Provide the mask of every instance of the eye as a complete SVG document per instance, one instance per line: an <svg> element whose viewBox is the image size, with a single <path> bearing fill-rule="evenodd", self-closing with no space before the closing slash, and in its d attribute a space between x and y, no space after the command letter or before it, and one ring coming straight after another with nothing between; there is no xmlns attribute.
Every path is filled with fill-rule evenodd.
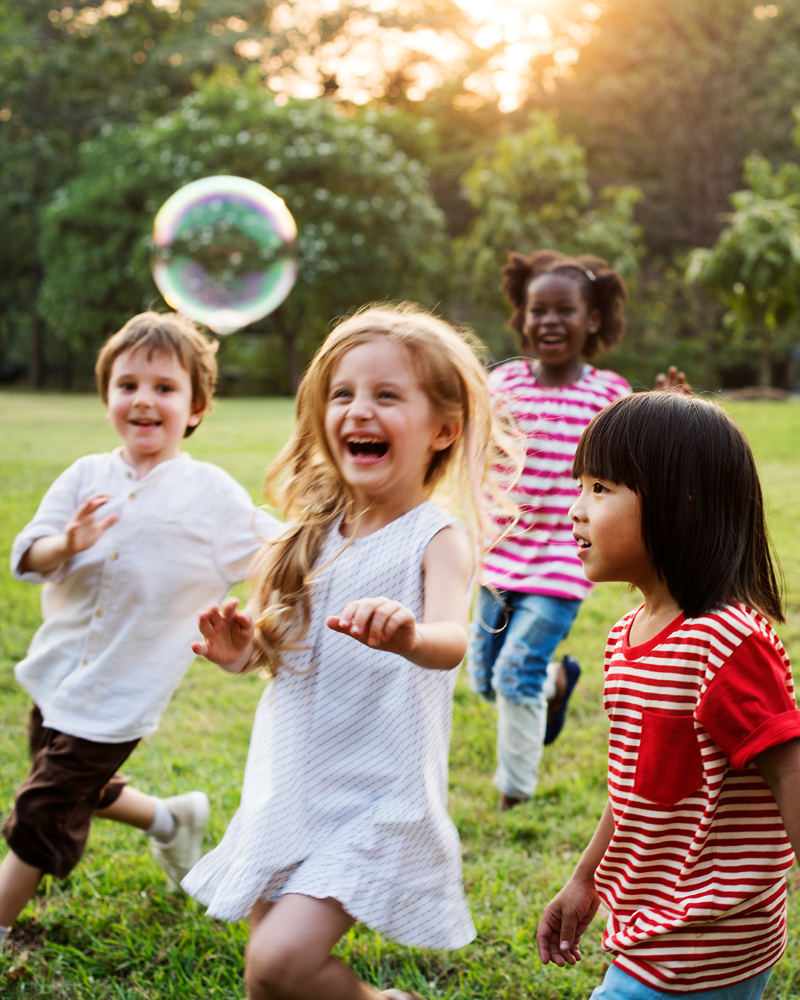
<svg viewBox="0 0 800 1000"><path fill-rule="evenodd" d="M170 384L162 384L157 386L157 392L161 394L167 394L175 391L175 387Z"/></svg>
<svg viewBox="0 0 800 1000"><path fill-rule="evenodd" d="M601 483L597 481L595 481L592 486L592 492L595 494L600 494L604 493L609 492L607 488Z"/></svg>
<svg viewBox="0 0 800 1000"><path fill-rule="evenodd" d="M386 400L393 401L399 398L397 394L391 390L386 389L380 390L377 394L377 398L380 400Z"/></svg>
<svg viewBox="0 0 800 1000"><path fill-rule="evenodd" d="M117 383L117 388L123 391L130 392L135 391L136 387L136 383L130 380L124 380Z"/></svg>
<svg viewBox="0 0 800 1000"><path fill-rule="evenodd" d="M330 398L331 401L336 400L342 401L351 398L352 394L350 390L345 388L337 388L331 391Z"/></svg>

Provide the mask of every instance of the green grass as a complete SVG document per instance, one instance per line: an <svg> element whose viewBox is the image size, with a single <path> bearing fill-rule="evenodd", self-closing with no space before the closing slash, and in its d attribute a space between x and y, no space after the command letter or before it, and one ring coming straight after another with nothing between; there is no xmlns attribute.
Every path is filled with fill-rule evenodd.
<svg viewBox="0 0 800 1000"><path fill-rule="evenodd" d="M536 799L503 816L496 811L497 794L492 785L495 734L493 710L471 695L462 677L457 688L451 759L451 811L462 837L466 887L480 935L474 944L451 954L400 947L358 924L340 944L338 953L376 986L398 985L429 997L468 1000L587 997L606 969L598 922L587 933L584 962L568 972L539 965L533 935L544 903L565 882L604 805L606 720L601 706L602 651L609 626L635 602L622 586L602 585L583 606L566 646L585 668L562 737L546 752ZM0 993L3 997L136 998L240 998L245 925L226 925L206 918L199 905L170 894L141 834L115 823L97 821L84 860L64 883L48 878L21 917L0 963ZM30 704L11 673L39 622L38 589L12 580L7 569L7 549L56 475L80 455L113 447L117 440L92 397L37 396L0 393L0 511L0 762L0 816L10 809L16 787L27 771L25 724ZM197 786L209 792L213 808L207 848L218 841L237 805L253 712L264 683L256 675L237 680L199 661L186 676L154 736L145 739L124 768L142 790L163 796ZM800 654L800 405L742 403L729 407L751 439L767 490L773 535L784 566L789 594L789 623L780 631L792 656ZM291 429L291 400L223 400L186 445L194 456L225 467L258 497L262 472ZM768 986L768 998L800 997L800 878L795 867L791 878L789 947Z"/></svg>

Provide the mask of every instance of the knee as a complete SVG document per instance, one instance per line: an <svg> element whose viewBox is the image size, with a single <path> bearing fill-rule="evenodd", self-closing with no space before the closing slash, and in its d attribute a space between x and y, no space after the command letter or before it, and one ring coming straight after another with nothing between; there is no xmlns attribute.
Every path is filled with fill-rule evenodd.
<svg viewBox="0 0 800 1000"><path fill-rule="evenodd" d="M308 978L309 972L307 959L291 947L266 947L254 948L250 946L247 950L244 977L249 997L259 1000L292 1000L299 995L303 995L304 982Z"/></svg>
<svg viewBox="0 0 800 1000"><path fill-rule="evenodd" d="M495 685L498 692L510 703L518 703L540 697L547 674L547 660L532 656L527 645L520 641L511 640L506 642L495 667Z"/></svg>

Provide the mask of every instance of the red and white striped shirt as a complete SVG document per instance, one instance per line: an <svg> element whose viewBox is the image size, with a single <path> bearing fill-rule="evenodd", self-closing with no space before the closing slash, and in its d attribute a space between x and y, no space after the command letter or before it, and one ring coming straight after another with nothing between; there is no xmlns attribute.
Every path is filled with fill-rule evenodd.
<svg viewBox="0 0 800 1000"><path fill-rule="evenodd" d="M790 663L780 640L763 615L737 604L695 619L679 618L647 643L629 648L626 635L638 609L624 616L611 631L606 649L604 701L610 721L608 786L616 829L595 875L596 888L610 912L602 946L615 954L615 964L640 981L661 991L680 993L725 987L759 974L776 963L786 945L786 876L794 858L775 799L753 761L759 753L800 735L800 715L794 702Z"/></svg>
<svg viewBox="0 0 800 1000"><path fill-rule="evenodd" d="M578 599L585 598L593 586L585 577L573 537L568 511L576 497L575 482L572 476L572 464L581 434L593 417L613 400L630 393L630 386L620 375L585 365L578 381L566 386L543 387L538 384L526 359L516 359L495 368L489 378L489 388L494 404L511 415L526 439L526 455L524 471L514 490L514 500L522 507L522 514L512 533L493 545L485 558L480 577L480 584L499 589ZM494 518L498 536L508 523L503 517Z"/></svg>

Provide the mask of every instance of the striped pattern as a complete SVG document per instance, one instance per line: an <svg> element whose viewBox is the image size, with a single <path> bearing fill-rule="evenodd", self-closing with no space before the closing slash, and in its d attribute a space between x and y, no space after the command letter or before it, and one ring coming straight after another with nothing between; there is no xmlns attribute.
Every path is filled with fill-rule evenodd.
<svg viewBox="0 0 800 1000"><path fill-rule="evenodd" d="M493 401L512 417L526 438L526 458L524 471L517 485L514 498L522 509L522 515L512 535L496 543L486 557L480 579L482 585L508 590L577 599L586 598L592 586L586 579L577 553L568 512L576 496L572 468L573 458L582 432L593 417L613 400L630 392L627 382L620 375L585 365L579 379L570 385L544 388L538 385L527 360L517 359L497 367L490 376L489 385ZM507 522L498 517L494 523L499 536Z"/></svg>
<svg viewBox="0 0 800 1000"><path fill-rule="evenodd" d="M778 672L775 720L794 714L792 735L800 734L800 713L795 713L790 664L780 641L764 617L740 605L695 619L679 619L649 643L628 648L626 634L637 611L630 612L611 631L606 650L605 708L610 719L608 783L616 830L595 877L598 892L611 913L602 943L620 968L649 986L676 993L725 987L769 969L782 954L786 944L785 878L794 858L775 800L753 762L738 772L698 719L703 716L720 741L726 742L717 726L726 725L726 711L715 705L713 720L702 711L709 684L748 638L752 641L737 654L739 663L759 643L771 656L748 660L743 683L758 688L761 668L765 684ZM766 745L773 745L790 736L779 736ZM731 719L741 706L730 705ZM734 746L739 737L738 728L730 740Z"/></svg>

